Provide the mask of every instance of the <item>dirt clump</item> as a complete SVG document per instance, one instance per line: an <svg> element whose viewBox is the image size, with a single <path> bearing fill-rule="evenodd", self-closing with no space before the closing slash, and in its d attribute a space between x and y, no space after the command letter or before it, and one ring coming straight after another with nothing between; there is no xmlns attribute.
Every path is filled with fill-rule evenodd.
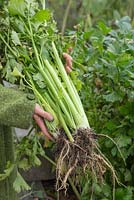
<svg viewBox="0 0 134 200"><path fill-rule="evenodd" d="M56 184L57 190L67 189L67 181L70 176L75 185L79 184L79 178L76 177L83 176L87 171L99 181L103 181L103 177L107 167L109 166L110 168L110 164L104 159L103 155L101 155L98 145L97 141L98 135L94 133L91 129L87 128L87 129L83 128L79 128L73 137L75 142L71 142L63 135L60 136L57 142L56 152L57 164L56 172L57 182Z"/></svg>

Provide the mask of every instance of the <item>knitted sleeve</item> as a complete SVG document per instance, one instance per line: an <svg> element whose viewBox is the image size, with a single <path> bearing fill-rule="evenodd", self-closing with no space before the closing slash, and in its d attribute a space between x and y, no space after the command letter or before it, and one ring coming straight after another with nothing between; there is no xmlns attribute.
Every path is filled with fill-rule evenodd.
<svg viewBox="0 0 134 200"><path fill-rule="evenodd" d="M26 97L28 96L22 92L10 88L6 88L1 85L0 86L0 124L8 126L12 126L20 128L28 128L32 122L32 117L34 110L35 104L36 103Z"/></svg>

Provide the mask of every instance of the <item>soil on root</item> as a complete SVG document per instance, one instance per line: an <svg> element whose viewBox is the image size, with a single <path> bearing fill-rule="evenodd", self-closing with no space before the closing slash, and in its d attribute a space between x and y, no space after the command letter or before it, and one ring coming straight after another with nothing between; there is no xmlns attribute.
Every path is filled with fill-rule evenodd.
<svg viewBox="0 0 134 200"><path fill-rule="evenodd" d="M111 164L104 156L101 152L99 148L97 143L97 139L98 135L94 133L91 129L79 128L74 136L74 141L73 143L68 140L63 134L60 136L57 142L56 153L57 163L56 174L57 182L56 184L57 190L67 189L67 181L70 176L76 186L79 186L79 178L75 177L80 177L87 173L85 172L90 172L91 176L92 177L98 181L103 181L103 177L107 167L108 168L112 171L113 176L116 178L116 176L113 168Z"/></svg>

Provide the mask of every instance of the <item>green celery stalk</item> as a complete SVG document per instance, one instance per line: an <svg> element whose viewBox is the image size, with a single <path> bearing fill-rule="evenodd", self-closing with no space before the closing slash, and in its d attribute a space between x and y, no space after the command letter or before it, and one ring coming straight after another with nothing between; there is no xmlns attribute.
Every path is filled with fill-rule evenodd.
<svg viewBox="0 0 134 200"><path fill-rule="evenodd" d="M56 73L55 74L55 70L53 70L53 68L48 61L49 60L44 60L44 62L52 77L55 81L55 83L59 89L61 89L63 93L63 97L65 100L65 101L72 112L72 115L76 124L76 126L79 124L81 117L80 115L75 108L74 104L73 103L68 94L61 83L61 82L58 77Z"/></svg>

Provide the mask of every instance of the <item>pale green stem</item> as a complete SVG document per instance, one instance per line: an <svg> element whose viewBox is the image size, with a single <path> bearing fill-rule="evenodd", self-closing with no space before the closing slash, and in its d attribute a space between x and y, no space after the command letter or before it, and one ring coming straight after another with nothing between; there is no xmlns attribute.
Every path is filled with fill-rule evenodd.
<svg viewBox="0 0 134 200"><path fill-rule="evenodd" d="M75 121L76 125L80 124L81 120L81 116L80 118L79 114L75 108L75 107L70 98L68 95L68 94L62 85L56 73L55 72L55 71L48 61L49 60L44 60L45 65L46 63L47 68L49 71L51 75L55 81L56 84L59 89L62 90L63 96L68 106L72 112L73 117Z"/></svg>
<svg viewBox="0 0 134 200"><path fill-rule="evenodd" d="M70 126L73 126L72 121L70 118L70 115L69 114L65 106L62 101L58 96L58 92L56 92L53 86L53 85L44 71L41 69L40 71L42 75L45 79L51 89L51 91L52 91L56 101L60 103L59 104L63 110L66 115L69 121L69 118L70 120Z"/></svg>
<svg viewBox="0 0 134 200"><path fill-rule="evenodd" d="M38 98L39 99L40 99L44 106L46 111L51 113L56 121L58 121L58 120L54 111L51 107L42 96L35 87L32 87L33 90L35 94Z"/></svg>
<svg viewBox="0 0 134 200"><path fill-rule="evenodd" d="M55 104L51 97L47 92L43 92L45 93L43 95L46 100L47 100L48 103L49 101L50 106L54 109L55 113L57 108L56 106L56 102ZM43 98L43 97L42 97L42 98Z"/></svg>
<svg viewBox="0 0 134 200"><path fill-rule="evenodd" d="M54 42L52 42L52 45L54 54L57 64L59 70L61 74L63 80L65 84L68 91L68 93L70 97L72 100L72 101L76 108L80 115L81 113L81 106L79 105L79 101L77 99L74 91L72 87L68 76L63 65L63 63L62 63L56 48Z"/></svg>
<svg viewBox="0 0 134 200"><path fill-rule="evenodd" d="M66 115L66 121L67 121L69 126L71 127L69 128L76 129L76 128L80 121L81 123L81 119L78 114L74 115L75 119L77 116L76 124L75 124L72 114L72 112L69 113L68 111L70 111L70 106L66 100L67 95L63 95L63 97L59 97L58 93L62 86L62 90L64 89L61 83L60 87L57 86L57 84L56 80L58 79L59 82L59 80L56 73L55 74L55 70L53 70L53 72L50 76L50 73L48 71L51 67L50 63L48 66L47 64L45 68L44 66L44 71L42 75L43 76L44 74L44 79L46 79L46 77L51 84L51 92L53 92L52 96L50 93L50 96L55 97L54 102L55 100L56 99L60 106ZM52 86L55 86L55 91L54 88ZM65 103L67 104L65 107ZM56 91L58 92L55 92ZM66 102L63 102L64 101Z"/></svg>
<svg viewBox="0 0 134 200"><path fill-rule="evenodd" d="M71 79L70 78L70 82L74 91L76 95L77 100L78 98L79 104L81 107L81 112L82 118L81 122L80 127L84 127L83 126L87 128L87 127L90 128L90 126L86 115L81 101L77 91Z"/></svg>
<svg viewBox="0 0 134 200"><path fill-rule="evenodd" d="M69 129L68 128L65 121L64 120L63 116L59 107L58 110L60 112L58 112L60 120L64 129L64 131L65 131L68 138L71 142L74 142L74 140Z"/></svg>
<svg viewBox="0 0 134 200"><path fill-rule="evenodd" d="M53 109L55 112L56 114L57 112L57 105L56 105L54 100L52 100L51 96L46 92L45 94L44 92L44 97ZM72 116L69 118L67 118L62 112L62 116L64 116L63 119L64 117L64 121L66 121L66 123L71 129L75 130L76 128L75 124L74 123L72 127L70 124L70 119L72 124L73 119Z"/></svg>

